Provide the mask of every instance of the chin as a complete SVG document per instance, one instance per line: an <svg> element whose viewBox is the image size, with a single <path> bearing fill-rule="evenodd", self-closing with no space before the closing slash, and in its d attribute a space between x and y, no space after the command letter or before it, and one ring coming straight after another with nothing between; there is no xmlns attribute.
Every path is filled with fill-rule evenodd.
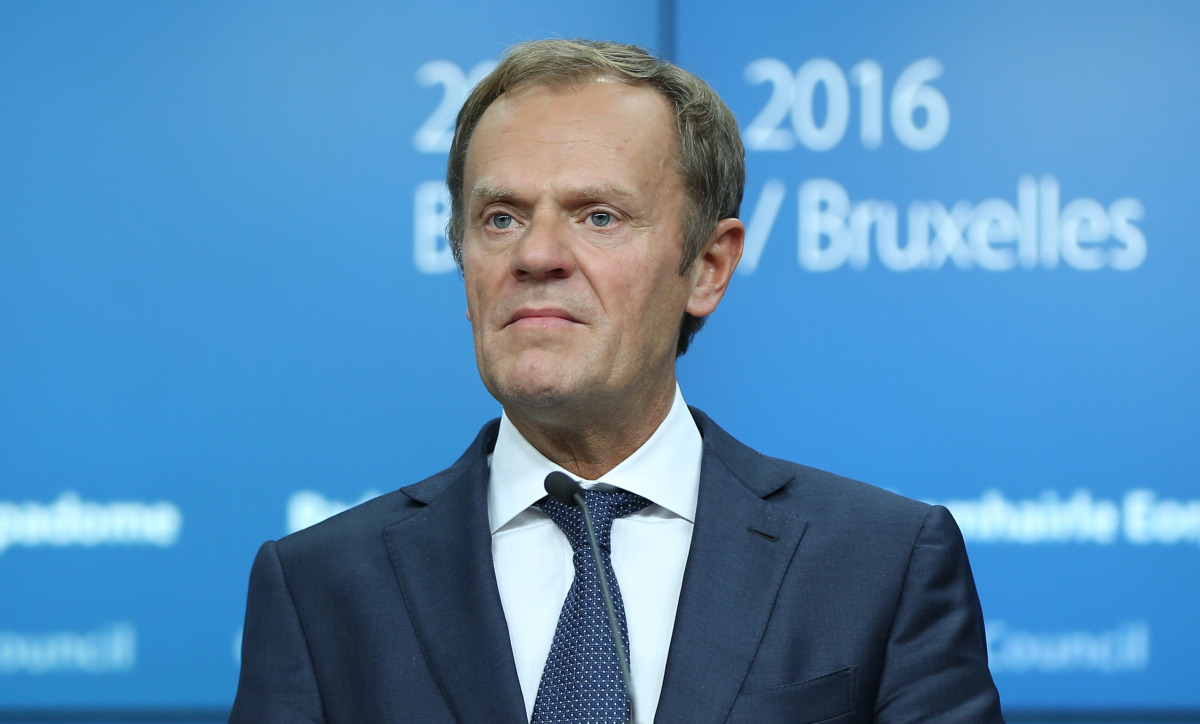
<svg viewBox="0 0 1200 724"><path fill-rule="evenodd" d="M536 407L550 406L570 397L579 382L570 371L577 368L578 363L568 355L548 353L544 350L527 350L521 354L497 360L499 364L481 365L481 376L488 390L502 403Z"/></svg>
<svg viewBox="0 0 1200 724"><path fill-rule="evenodd" d="M493 374L484 376L484 384L495 399L510 411L523 410L534 414L558 411L569 414L581 407L586 408L588 400L594 397L586 379L569 373L570 367L569 363L559 361L551 364L526 367L518 372L510 370L506 373L494 374L500 370L492 370Z"/></svg>
<svg viewBox="0 0 1200 724"><path fill-rule="evenodd" d="M507 408L511 406L526 409L552 409L575 397L566 387L549 380L510 380L501 383L485 384L493 396Z"/></svg>

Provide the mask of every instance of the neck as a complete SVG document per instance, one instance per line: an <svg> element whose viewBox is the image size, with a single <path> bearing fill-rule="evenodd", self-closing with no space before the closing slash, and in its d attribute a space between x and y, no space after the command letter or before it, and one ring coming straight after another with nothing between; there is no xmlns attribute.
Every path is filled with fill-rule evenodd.
<svg viewBox="0 0 1200 724"><path fill-rule="evenodd" d="M598 480L639 449L659 427L669 412L675 396L675 386L673 378L669 388L631 409L606 406L592 406L582 411L556 410L521 410L510 407L505 408L508 418L529 443L548 459L584 480Z"/></svg>

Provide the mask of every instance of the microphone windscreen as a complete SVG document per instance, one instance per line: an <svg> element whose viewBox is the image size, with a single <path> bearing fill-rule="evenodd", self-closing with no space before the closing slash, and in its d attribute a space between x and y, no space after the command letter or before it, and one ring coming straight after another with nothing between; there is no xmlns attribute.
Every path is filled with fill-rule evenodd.
<svg viewBox="0 0 1200 724"><path fill-rule="evenodd" d="M581 486L569 476L560 471L555 471L548 474L544 482L544 486L547 493L564 504L570 506L577 506L576 495L581 492Z"/></svg>

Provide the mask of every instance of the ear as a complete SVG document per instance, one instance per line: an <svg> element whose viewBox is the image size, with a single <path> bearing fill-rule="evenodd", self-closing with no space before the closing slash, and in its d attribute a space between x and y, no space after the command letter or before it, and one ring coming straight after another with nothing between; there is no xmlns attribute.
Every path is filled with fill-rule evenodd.
<svg viewBox="0 0 1200 724"><path fill-rule="evenodd" d="M713 312L722 299L743 252L745 230L744 225L738 218L727 218L719 221L712 235L694 263L691 272L693 283L686 310L690 314L697 317L703 317Z"/></svg>

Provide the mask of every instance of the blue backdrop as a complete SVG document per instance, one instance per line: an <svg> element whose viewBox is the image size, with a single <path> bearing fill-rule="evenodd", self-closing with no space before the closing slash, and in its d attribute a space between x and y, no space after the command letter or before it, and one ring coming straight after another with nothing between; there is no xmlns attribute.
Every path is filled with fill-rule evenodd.
<svg viewBox="0 0 1200 724"><path fill-rule="evenodd" d="M968 540L988 624L992 667L1007 711L1200 711L1200 495L1197 473L1200 248L1194 211L1200 161L1200 6L1189 3L826 4L609 1L577 4L411 3L4 3L0 10L0 718L39 711L188 711L218 718L233 699L246 578L256 547L370 496L418 480L450 463L498 408L477 380L461 285L441 235L447 209L442 174L455 112L469 86L511 42L555 35L606 38L654 47L710 81L741 119L748 149L747 252L729 295L679 366L686 397L755 448L950 506Z"/></svg>

